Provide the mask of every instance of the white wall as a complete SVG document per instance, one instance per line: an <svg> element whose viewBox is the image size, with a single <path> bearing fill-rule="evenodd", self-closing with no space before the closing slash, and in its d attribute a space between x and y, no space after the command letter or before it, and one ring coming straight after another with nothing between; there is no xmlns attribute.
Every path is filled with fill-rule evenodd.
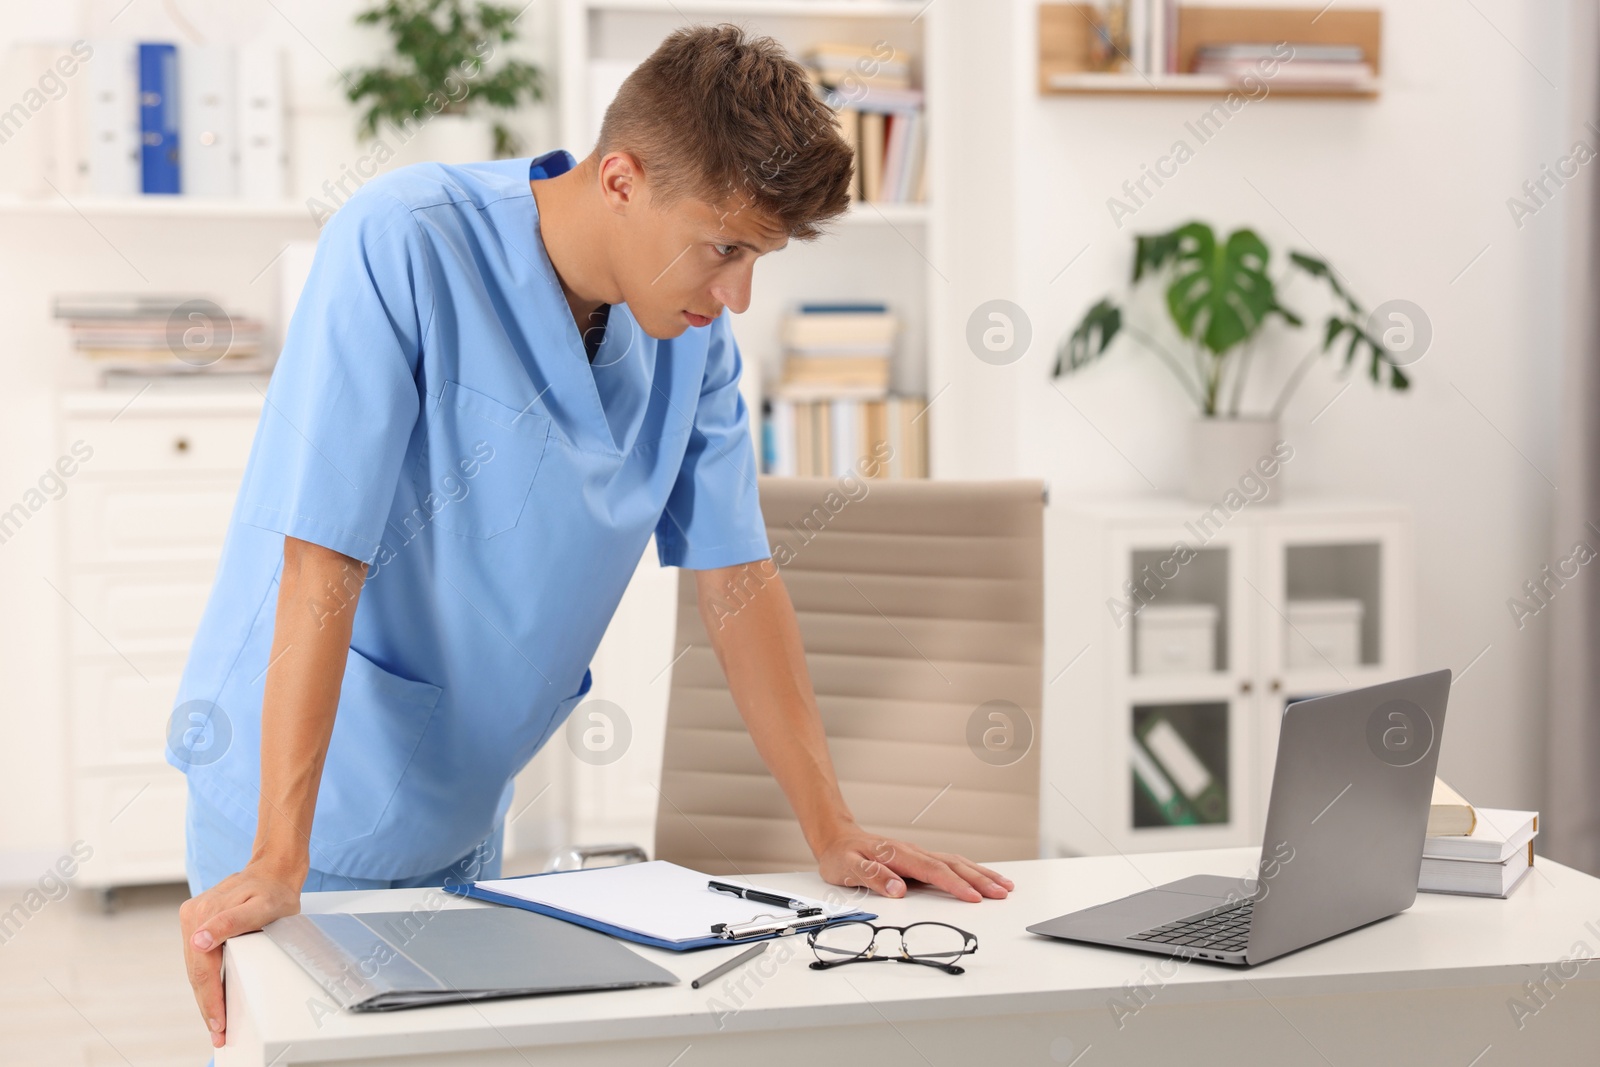
<svg viewBox="0 0 1600 1067"><path fill-rule="evenodd" d="M1033 3L1016 0L1018 62L1015 69L1015 295L1033 321L1034 346L1019 363L993 372L1012 378L1019 473L1048 478L1053 495L1152 492L1179 488L1189 407L1161 364L1131 348L1115 349L1105 365L1050 386L1054 342L1100 294L1125 290L1135 232L1160 232L1197 217L1225 229L1249 224L1269 242L1281 267L1287 248L1324 254L1369 307L1399 297L1420 305L1431 321L1435 337L1407 396L1377 391L1362 377L1323 413L1341 387L1332 358L1312 371L1287 409L1283 430L1297 450L1284 475L1287 492L1395 498L1416 509L1419 567L1419 666L1471 669L1454 687L1440 771L1472 799L1495 806L1538 806L1545 709L1548 614L1519 633L1505 603L1551 559L1552 509L1558 357L1560 199L1517 229L1504 203L1545 163L1554 163L1580 135L1595 146L1600 137L1570 126L1563 115L1565 7L1484 0L1475 6L1426 0L1384 3L1384 89L1377 102L1267 100L1248 104L1203 146L1185 129L1213 100L1038 96L1035 87L1036 26ZM1105 202L1181 137L1198 150L1119 230ZM1264 384L1277 382L1310 340L1278 335ZM1295 284L1283 299L1319 322L1324 306L1315 286ZM1054 639L1047 650L1047 679L1077 652ZM1046 610L1057 619L1068 608L1056 598Z"/></svg>
<svg viewBox="0 0 1600 1067"><path fill-rule="evenodd" d="M1411 503L1419 520L1421 665L1463 668L1489 646L1456 688L1441 768L1469 796L1498 805L1537 805L1545 704L1546 616L1517 632L1504 602L1551 560L1551 488L1533 467L1553 475L1561 199L1516 229L1504 201L1581 135L1562 114L1562 54L1566 5L1410 0L1385 4L1385 92L1376 103L1267 101L1248 105L1119 232L1106 214L1105 199L1169 147L1203 108L1202 100L1039 98L1035 89L1034 3L939 0L950 7L939 47L963 65L933 98L953 110L956 137L932 150L952 213L930 255L951 280L930 394L950 383L936 407L935 463L945 476L1043 476L1055 494L1148 491L1177 485L1187 408L1158 365L1124 350L1094 372L1058 383L1086 421L1049 384L1053 342L1099 294L1119 289L1128 270L1132 231L1155 231L1194 217L1257 227L1272 245L1323 251L1369 305L1400 296L1425 308L1436 336L1409 396L1380 395L1360 380L1311 425L1338 387L1329 365L1311 374L1285 419L1298 453L1286 473L1288 491L1386 496ZM144 287L112 245L125 249L155 288L205 287L244 311L268 312L272 299L253 279L287 238L316 232L266 222L102 223L100 234L72 214L5 218L0 250L0 501L12 501L54 457L50 401L67 356L65 335L48 317L49 295L60 290ZM56 566L49 510L0 550L0 737L0 877L53 857L66 839L61 681L52 653L64 608L40 579ZM182 4L194 29L212 39L275 38L290 55L293 179L302 198L360 153L334 70L369 61L382 38L351 23L355 0ZM102 32L188 40L159 4L91 0L68 7L8 4L0 44L34 33L68 38ZM971 360L959 336L971 307L997 296L1021 303L1034 323L1033 350L1009 368ZM553 46L549 4L536 1L520 21L530 58L544 60ZM532 146L546 148L553 124L538 110L522 125ZM1076 652L1054 641L1047 650L1047 679ZM1294 288L1295 307L1316 314L1315 290Z"/></svg>

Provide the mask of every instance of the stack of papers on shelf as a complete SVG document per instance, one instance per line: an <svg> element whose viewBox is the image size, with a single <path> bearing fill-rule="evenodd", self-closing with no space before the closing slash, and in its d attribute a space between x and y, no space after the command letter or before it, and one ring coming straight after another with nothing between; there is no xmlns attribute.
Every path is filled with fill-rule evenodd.
<svg viewBox="0 0 1600 1067"><path fill-rule="evenodd" d="M729 944L711 932L715 924L739 925L766 918L789 918L797 914L792 910L709 889L710 876L663 860L476 882L466 887L448 887L451 892L538 912L643 944L675 950ZM821 913L831 918L872 918L849 903L835 903L789 894L801 906L821 908ZM720 877L717 881L752 889L763 888Z"/></svg>
<svg viewBox="0 0 1600 1067"><path fill-rule="evenodd" d="M254 317L226 311L214 302L195 294L90 293L58 296L54 302L53 317L66 323L74 351L103 371L155 375L207 373L261 373L271 368L271 362L262 353L263 323Z"/></svg>
<svg viewBox="0 0 1600 1067"><path fill-rule="evenodd" d="M1374 81L1375 72L1359 46L1298 43L1261 44L1239 43L1203 46L1195 51L1193 73L1219 75L1236 82L1250 76L1278 85L1303 89L1315 88L1346 89L1365 87Z"/></svg>
<svg viewBox="0 0 1600 1067"><path fill-rule="evenodd" d="M1474 828L1466 835L1429 835L1425 840L1418 890L1430 892L1507 897L1526 876L1534 864L1534 840L1538 832L1538 812L1479 808Z"/></svg>

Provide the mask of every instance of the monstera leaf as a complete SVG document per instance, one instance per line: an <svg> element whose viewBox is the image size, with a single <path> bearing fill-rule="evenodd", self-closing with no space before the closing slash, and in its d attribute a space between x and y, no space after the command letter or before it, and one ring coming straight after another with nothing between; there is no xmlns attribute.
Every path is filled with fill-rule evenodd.
<svg viewBox="0 0 1600 1067"><path fill-rule="evenodd" d="M1397 391L1405 391L1411 383L1384 343L1371 335L1364 325L1367 316L1361 306L1341 285L1334 270L1324 260L1297 252L1290 252L1290 259L1293 264L1311 276L1325 282L1348 309L1347 315L1330 315L1325 323L1323 351L1329 351L1342 335L1349 334L1343 360L1347 370L1363 350L1366 354L1368 375L1374 383L1380 382L1386 368L1390 386Z"/></svg>
<svg viewBox="0 0 1600 1067"><path fill-rule="evenodd" d="M1103 354L1120 330L1122 322L1122 311L1108 299L1103 298L1089 309L1076 327L1058 346L1055 376L1076 370Z"/></svg>
<svg viewBox="0 0 1600 1067"><path fill-rule="evenodd" d="M1215 356L1227 352L1252 337L1269 314L1277 313L1296 326L1301 320L1278 304L1273 284L1266 272L1270 251L1253 230L1240 228L1219 244L1209 225L1191 223L1163 237L1177 239L1154 266L1159 266L1170 258L1174 277L1166 292L1167 307L1175 325L1185 337L1198 341Z"/></svg>

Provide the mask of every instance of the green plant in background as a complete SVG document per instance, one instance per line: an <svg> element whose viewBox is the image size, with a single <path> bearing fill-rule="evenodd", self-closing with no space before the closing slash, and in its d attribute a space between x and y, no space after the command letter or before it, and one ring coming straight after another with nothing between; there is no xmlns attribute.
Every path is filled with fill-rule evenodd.
<svg viewBox="0 0 1600 1067"><path fill-rule="evenodd" d="M513 25L519 11L483 2L469 7L460 0L390 0L355 16L357 24L385 24L396 53L392 62L355 71L346 92L352 103L368 102L359 127L364 136L372 137L383 120L402 126L441 114L465 115L482 108L513 109L524 99L534 103L543 99L543 73L536 65L509 58L491 72L486 66L498 45L515 40ZM494 154L499 159L517 154L520 146L514 134L498 121L493 124Z"/></svg>
<svg viewBox="0 0 1600 1067"><path fill-rule="evenodd" d="M1077 370L1101 357L1119 334L1126 333L1166 363L1205 417L1237 417L1255 339L1268 319L1275 315L1291 326L1303 326L1301 317L1280 303L1269 269L1270 250L1257 234L1248 228L1237 229L1221 242L1207 223L1191 222L1167 233L1136 236L1132 284L1149 279L1166 279L1165 306L1179 336L1189 349L1184 359L1126 320L1122 309L1107 296L1095 303L1059 345L1053 374L1058 377ZM1339 307L1325 321L1321 348L1313 348L1291 374L1270 413L1275 419L1315 358L1343 340L1343 362L1347 371L1362 357L1372 380L1405 391L1410 382L1389 350L1367 330L1366 313L1339 281L1333 268L1318 258L1291 251L1290 266L1326 283ZM1231 393L1224 413L1223 391Z"/></svg>

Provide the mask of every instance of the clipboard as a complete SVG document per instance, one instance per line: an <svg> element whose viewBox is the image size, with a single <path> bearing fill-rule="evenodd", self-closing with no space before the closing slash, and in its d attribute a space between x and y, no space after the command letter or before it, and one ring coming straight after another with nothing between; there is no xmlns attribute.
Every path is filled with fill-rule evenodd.
<svg viewBox="0 0 1600 1067"><path fill-rule="evenodd" d="M676 952L770 939L798 931L785 929L739 934L738 928L759 917L799 920L798 912L711 891L708 886L711 876L662 861L541 874L444 887L450 893L529 911L569 922L633 942ZM799 896L795 900L824 909L812 925L849 919L876 919L876 914ZM711 925L717 922L731 924L735 931L729 936L713 935Z"/></svg>

